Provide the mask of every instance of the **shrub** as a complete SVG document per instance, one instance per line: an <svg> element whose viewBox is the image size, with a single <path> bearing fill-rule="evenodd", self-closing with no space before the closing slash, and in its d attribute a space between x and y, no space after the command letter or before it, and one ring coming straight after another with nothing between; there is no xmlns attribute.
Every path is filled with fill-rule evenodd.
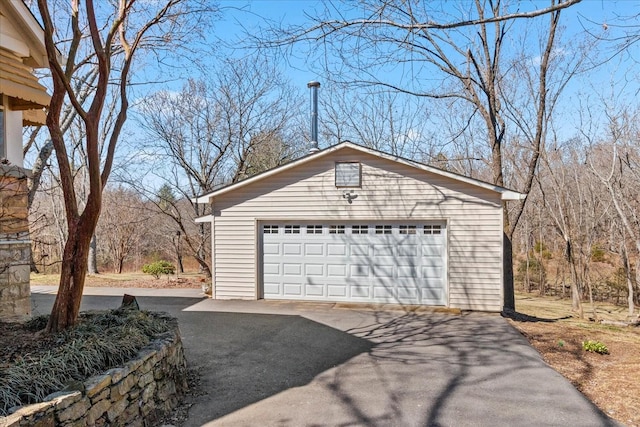
<svg viewBox="0 0 640 427"><path fill-rule="evenodd" d="M520 261L517 268L516 278L528 291L532 288L543 289L546 281L546 270L544 264L535 257L531 256L528 259L529 263L528 268L528 277L527 274L527 260L522 260Z"/></svg>
<svg viewBox="0 0 640 427"><path fill-rule="evenodd" d="M600 247L596 245L594 245L591 250L591 260L594 262L604 262L606 261L605 257L606 251Z"/></svg>
<svg viewBox="0 0 640 427"><path fill-rule="evenodd" d="M547 259L547 260L552 258L552 254L550 250L549 251L545 244L543 242L537 241L534 246L533 251L533 253L541 254L540 255L543 259Z"/></svg>
<svg viewBox="0 0 640 427"><path fill-rule="evenodd" d="M174 274L175 270L175 266L169 262L164 260L160 260L152 263L144 265L142 269L142 273L151 274L155 279L159 279L160 276L164 274L167 275Z"/></svg>
<svg viewBox="0 0 640 427"><path fill-rule="evenodd" d="M597 341L588 340L582 342L582 346L585 351L598 353L599 354L609 354L609 351L605 344L601 343L603 342Z"/></svg>

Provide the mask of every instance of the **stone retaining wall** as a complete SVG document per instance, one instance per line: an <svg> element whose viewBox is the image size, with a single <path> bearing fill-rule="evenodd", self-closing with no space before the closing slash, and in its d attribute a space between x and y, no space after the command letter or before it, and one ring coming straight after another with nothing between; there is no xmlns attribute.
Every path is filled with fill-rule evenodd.
<svg viewBox="0 0 640 427"><path fill-rule="evenodd" d="M47 397L45 402L22 407L9 416L0 419L0 427L6 427L101 426L140 426L155 425L154 421L177 406L179 397L187 390L186 375L186 364L179 332L176 325L175 330L164 334L140 351L135 359L128 362L124 367L111 369L101 375L95 376L82 383L77 384L76 390L57 392Z"/></svg>

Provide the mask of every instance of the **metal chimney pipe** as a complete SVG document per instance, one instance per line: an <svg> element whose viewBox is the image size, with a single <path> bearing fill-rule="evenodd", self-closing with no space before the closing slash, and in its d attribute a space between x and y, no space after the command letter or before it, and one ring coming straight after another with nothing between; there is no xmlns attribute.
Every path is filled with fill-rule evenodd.
<svg viewBox="0 0 640 427"><path fill-rule="evenodd" d="M316 81L312 81L307 84L307 87L311 89L311 147L310 152L313 153L319 151L318 140L318 88L320 87L320 83Z"/></svg>

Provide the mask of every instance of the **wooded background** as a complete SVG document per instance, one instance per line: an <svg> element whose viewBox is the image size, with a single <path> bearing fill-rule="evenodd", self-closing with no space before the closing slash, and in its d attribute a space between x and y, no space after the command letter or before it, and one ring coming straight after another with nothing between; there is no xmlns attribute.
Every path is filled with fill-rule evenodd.
<svg viewBox="0 0 640 427"><path fill-rule="evenodd" d="M237 23L241 36L235 41L216 34L216 26L237 9L223 2L186 0L101 2L94 11L92 2L39 0L33 11L41 16L53 11L44 23L56 87L52 108L58 108L57 131L26 128L24 153L33 173L28 185L34 272L60 272L70 238L70 212L80 218L90 209L98 209L99 219L92 234L87 266L89 273L139 271L144 264L161 258L175 263L180 272L186 269L211 276L210 230L193 219L207 214L208 207L191 202L193 197L295 159L308 152L309 109L306 88L291 84L291 66L302 63L322 81L320 114L321 148L347 140L529 194L526 201L505 203L505 234L513 246L513 273L517 286L527 291L573 298L574 309L582 313L583 302L611 301L628 306L631 315L640 299L640 194L640 132L638 43L640 32L637 12L614 13L615 19L604 22L581 16L579 0L553 1L530 4L483 0L456 3L389 0L323 3L308 11L306 20L294 23L257 18L255 25ZM63 53L66 63L54 58L54 48Z"/></svg>

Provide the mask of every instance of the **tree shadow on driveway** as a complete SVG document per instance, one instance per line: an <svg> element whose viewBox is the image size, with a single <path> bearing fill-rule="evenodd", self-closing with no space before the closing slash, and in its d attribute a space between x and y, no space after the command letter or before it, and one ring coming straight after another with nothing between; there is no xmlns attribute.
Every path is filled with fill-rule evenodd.
<svg viewBox="0 0 640 427"><path fill-rule="evenodd" d="M199 324L191 337L191 331L182 331L189 362L208 372L203 377L203 386L209 390L210 395L202 397L208 403L193 406L189 413L190 425L198 425L221 417L286 390L306 385L321 373L338 366L357 355L371 350L373 344L366 340L300 316L263 314L198 312L182 314L193 317L191 324Z"/></svg>
<svg viewBox="0 0 640 427"><path fill-rule="evenodd" d="M319 374L342 364L356 355L369 352L374 344L369 341L298 315L288 315L201 311L187 310L204 300L200 298L138 296L137 300L141 309L167 312L178 318L181 335L189 367L201 374L200 386L206 394L191 397L188 425L201 425L224 416L286 390L306 385ZM109 309L119 307L123 296L106 296L84 295L81 310ZM56 294L32 294L35 314L48 314ZM135 290L128 291L135 295Z"/></svg>
<svg viewBox="0 0 640 427"><path fill-rule="evenodd" d="M617 425L585 398L560 375L547 366L539 355L514 328L499 316L474 313L459 315L394 311L319 309L306 305L294 307L269 305L254 301L245 303L253 312L229 309L237 304L189 298L139 297L140 308L168 312L178 318L189 365L198 368L206 395L193 396L186 426L217 425L243 426L264 425L300 426L397 426L560 425L607 426ZM83 300L83 310L118 306L121 297L88 297ZM35 297L42 304L44 295Z"/></svg>

